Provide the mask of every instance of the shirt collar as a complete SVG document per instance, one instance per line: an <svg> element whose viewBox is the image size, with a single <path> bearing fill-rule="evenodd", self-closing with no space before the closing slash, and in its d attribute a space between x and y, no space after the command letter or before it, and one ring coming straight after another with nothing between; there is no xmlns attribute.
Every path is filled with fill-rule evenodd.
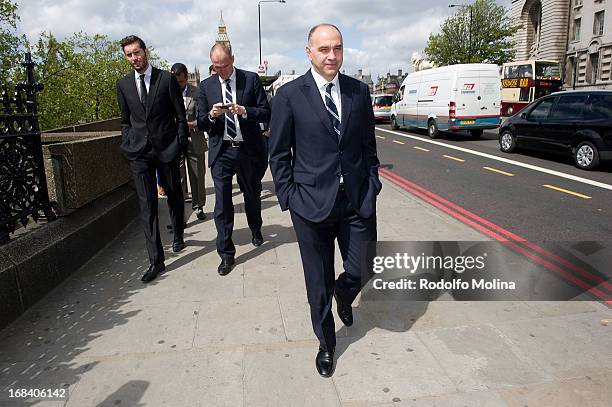
<svg viewBox="0 0 612 407"><path fill-rule="evenodd" d="M152 68L151 64L148 64L147 68L144 73L146 79L150 78L152 73ZM139 79L141 74L137 71L134 71L136 80L137 79Z"/></svg>
<svg viewBox="0 0 612 407"><path fill-rule="evenodd" d="M235 84L236 82L236 68L234 67L231 75L229 79L231 84ZM223 86L224 85L226 81L220 76L219 77L220 82Z"/></svg>
<svg viewBox="0 0 612 407"><path fill-rule="evenodd" d="M328 81L322 76L312 68L311 67L311 72L312 74L318 89L322 89L330 82ZM332 79L331 83L333 83L337 90L338 88L339 90L339 76L337 73L336 76Z"/></svg>

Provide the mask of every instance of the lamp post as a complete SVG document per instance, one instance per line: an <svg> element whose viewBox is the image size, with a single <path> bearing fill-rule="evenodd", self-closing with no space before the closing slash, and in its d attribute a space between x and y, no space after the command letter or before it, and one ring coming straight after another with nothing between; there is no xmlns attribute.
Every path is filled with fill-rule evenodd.
<svg viewBox="0 0 612 407"><path fill-rule="evenodd" d="M452 8L458 7L463 8L468 8L469 12L469 24L468 29L469 33L468 48L468 63L471 62L472 44L472 9L473 9L472 5L451 4L447 7Z"/></svg>
<svg viewBox="0 0 612 407"><path fill-rule="evenodd" d="M260 67L262 64L262 60L261 41L261 11L260 13L261 8L260 7L261 3L285 3L285 0L262 0L258 1L258 23L259 51L259 61Z"/></svg>

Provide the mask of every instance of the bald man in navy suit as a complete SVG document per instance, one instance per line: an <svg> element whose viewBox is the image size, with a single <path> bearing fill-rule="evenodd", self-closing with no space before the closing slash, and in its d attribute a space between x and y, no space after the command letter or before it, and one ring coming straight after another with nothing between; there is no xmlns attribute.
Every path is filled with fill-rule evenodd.
<svg viewBox="0 0 612 407"><path fill-rule="evenodd" d="M351 305L361 288L361 262L365 255L364 242L376 241L376 198L382 186L378 176L379 161L377 157L374 129L374 118L368 85L339 73L343 60L343 47L342 36L338 28L330 24L320 24L310 30L306 50L312 66L307 73L280 88L274 97L270 129L270 164L281 209L290 211L301 254L313 328L320 344L315 361L320 376L328 377L333 374L336 339L334 320L332 313L332 297L336 298L338 315L346 327L354 323ZM334 260L334 242L337 238L345 270L335 281Z"/></svg>

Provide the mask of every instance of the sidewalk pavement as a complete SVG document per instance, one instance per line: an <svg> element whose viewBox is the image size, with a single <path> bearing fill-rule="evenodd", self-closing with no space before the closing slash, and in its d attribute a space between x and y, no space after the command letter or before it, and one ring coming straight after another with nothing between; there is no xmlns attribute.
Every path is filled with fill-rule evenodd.
<svg viewBox="0 0 612 407"><path fill-rule="evenodd" d="M93 259L10 326L0 332L0 406L266 406L488 406L609 406L612 399L612 327L605 324L612 312L602 304L591 302L371 302L354 304L355 325L338 328L337 368L331 380L319 377L314 362L318 344L311 326L298 247L288 213L279 211L269 172L265 179L262 205L265 243L259 248L252 247L239 190L233 191L237 208L234 238L237 248L237 266L225 277L218 276L212 208L215 200L209 187L206 221L198 221L192 213L185 234L187 249L175 255L170 249L172 235L162 230L167 256L167 271L150 285L141 284L140 277L148 265L140 224L133 222ZM378 220L379 240L395 241L426 240L488 240L484 236L384 180L384 187L379 199ZM10 389L67 389L68 399L21 401L9 398ZM166 204L160 200L163 225L168 223Z"/></svg>

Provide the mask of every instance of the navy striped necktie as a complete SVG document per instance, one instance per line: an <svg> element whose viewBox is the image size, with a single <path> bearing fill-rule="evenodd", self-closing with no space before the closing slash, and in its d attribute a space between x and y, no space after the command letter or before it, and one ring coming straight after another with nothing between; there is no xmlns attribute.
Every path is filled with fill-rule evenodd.
<svg viewBox="0 0 612 407"><path fill-rule="evenodd" d="M233 140L237 135L236 125L234 119L234 115L228 111L225 115L226 127L228 136ZM230 104L234 103L232 93L230 82L230 78L225 81L226 86L225 89L225 94L226 104Z"/></svg>
<svg viewBox="0 0 612 407"><path fill-rule="evenodd" d="M334 85L333 83L329 83L326 85L325 96L326 107L332 123L334 130L339 137L340 135L340 127L341 123L337 108L333 100L331 93L332 88Z"/></svg>

